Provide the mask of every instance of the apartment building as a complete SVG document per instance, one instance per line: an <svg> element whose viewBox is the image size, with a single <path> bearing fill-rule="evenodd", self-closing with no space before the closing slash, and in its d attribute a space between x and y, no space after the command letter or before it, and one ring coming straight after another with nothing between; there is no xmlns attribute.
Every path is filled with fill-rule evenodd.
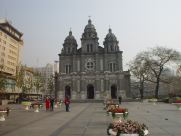
<svg viewBox="0 0 181 136"><path fill-rule="evenodd" d="M10 94L14 94L18 93L15 88L16 83L15 80L16 72L16 68L20 63L21 65L22 55L21 51L22 53L23 42L22 38L23 34L13 26L11 22L5 19L0 19L0 65L3 66L3 70L2 68L1 71L5 76L6 80L7 78L6 88L5 90L9 97L12 95Z"/></svg>

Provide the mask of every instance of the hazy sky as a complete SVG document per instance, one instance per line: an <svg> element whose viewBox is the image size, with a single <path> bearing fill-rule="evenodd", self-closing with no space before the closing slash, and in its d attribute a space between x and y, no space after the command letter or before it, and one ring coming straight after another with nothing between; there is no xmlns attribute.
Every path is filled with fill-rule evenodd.
<svg viewBox="0 0 181 136"><path fill-rule="evenodd" d="M123 60L124 66L139 52L155 46L164 46L181 51L181 0L0 0L0 18L6 18L12 21L13 25L24 34L23 37L24 41L23 58L23 63L29 66L43 66L48 63L54 63L55 60L58 60L58 54L60 53L64 40L68 34L71 26L71 28L80 48L80 39L83 32L84 28L88 22L88 17L90 14L92 22L95 26L99 39L99 45L103 47L103 40L108 32L109 24L111 27L113 32L119 41L119 46L123 53Z"/></svg>

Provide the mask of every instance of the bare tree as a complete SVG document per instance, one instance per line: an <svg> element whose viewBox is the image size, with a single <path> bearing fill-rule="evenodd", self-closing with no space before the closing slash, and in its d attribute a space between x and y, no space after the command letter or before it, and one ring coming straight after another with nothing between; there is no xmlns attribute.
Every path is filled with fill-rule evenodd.
<svg viewBox="0 0 181 136"><path fill-rule="evenodd" d="M35 76L34 85L36 88L37 96L38 94L40 91L40 90L43 86L44 82L43 78L42 78L40 73L39 72L35 72L34 75Z"/></svg>
<svg viewBox="0 0 181 136"><path fill-rule="evenodd" d="M139 53L133 61L132 61L128 64L131 72L136 79L137 79L139 83L138 82L138 86L140 93L141 99L143 99L144 95L144 82L146 81L147 73L149 70L148 66L145 60L144 59L145 54L143 53Z"/></svg>
<svg viewBox="0 0 181 136"><path fill-rule="evenodd" d="M163 72L167 66L168 63L171 62L177 61L180 57L180 53L175 50L166 48L164 47L157 47L153 48L148 51L144 52L144 59L146 63L146 64L149 68L149 72L147 72L147 76L146 80L151 82L156 83L155 90L155 97L158 98L159 89L160 81L162 81L161 78L161 76Z"/></svg>
<svg viewBox="0 0 181 136"><path fill-rule="evenodd" d="M51 96L52 94L52 93L54 90L54 79L53 74L48 80L48 89Z"/></svg>
<svg viewBox="0 0 181 136"><path fill-rule="evenodd" d="M0 93L4 93L6 82L5 75L3 74L4 66L5 65L0 65Z"/></svg>
<svg viewBox="0 0 181 136"><path fill-rule="evenodd" d="M23 89L24 85L24 81L25 71L23 67L24 66L19 65L18 67L17 65L16 74L16 86L20 89L24 90L24 87Z"/></svg>

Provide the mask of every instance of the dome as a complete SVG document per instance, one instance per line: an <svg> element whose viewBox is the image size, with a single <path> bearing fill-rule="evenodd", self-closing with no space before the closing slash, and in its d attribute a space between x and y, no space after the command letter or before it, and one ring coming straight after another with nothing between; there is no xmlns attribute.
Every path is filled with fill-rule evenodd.
<svg viewBox="0 0 181 136"><path fill-rule="evenodd" d="M85 27L84 32L96 32L94 25L93 25L91 20L89 18L88 23Z"/></svg>
<svg viewBox="0 0 181 136"><path fill-rule="evenodd" d="M84 32L82 35L82 39L85 39L89 38L94 39L98 39L96 30L90 19L89 18L88 23L85 27Z"/></svg>
<svg viewBox="0 0 181 136"><path fill-rule="evenodd" d="M77 44L76 40L72 34L72 31L70 31L69 34L65 39L64 44L76 44L77 46Z"/></svg>
<svg viewBox="0 0 181 136"><path fill-rule="evenodd" d="M115 35L113 34L111 29L109 27L109 33L106 35L105 40L105 41L112 42L117 42L117 39Z"/></svg>

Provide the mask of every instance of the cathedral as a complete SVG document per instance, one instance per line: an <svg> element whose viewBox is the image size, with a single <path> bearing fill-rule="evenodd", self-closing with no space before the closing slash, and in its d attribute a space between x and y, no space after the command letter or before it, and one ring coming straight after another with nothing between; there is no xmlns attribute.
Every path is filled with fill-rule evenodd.
<svg viewBox="0 0 181 136"><path fill-rule="evenodd" d="M70 31L68 36L65 38L61 52L59 55L59 72L58 81L59 87L57 94L60 99L64 98L67 94L71 99L75 100L80 100L91 99L100 100L105 98L109 98L116 99L120 96L122 96L122 98L126 98L130 96L130 71L123 71L122 52L119 48L118 43L119 43L116 37L113 33L111 29L108 30L108 33L104 39L103 46L99 46L98 37L95 27L90 19L89 19L81 38L81 46L82 47L78 48L77 42L72 33L72 31Z"/></svg>

